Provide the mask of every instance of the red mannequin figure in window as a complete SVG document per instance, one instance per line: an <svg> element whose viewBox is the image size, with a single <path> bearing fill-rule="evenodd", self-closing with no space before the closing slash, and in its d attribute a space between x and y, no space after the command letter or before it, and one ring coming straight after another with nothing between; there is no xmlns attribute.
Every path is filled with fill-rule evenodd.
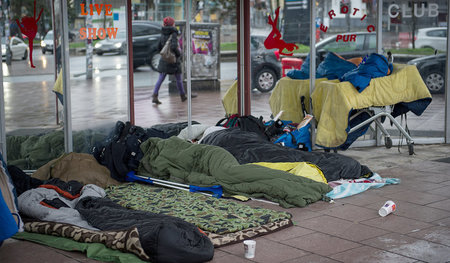
<svg viewBox="0 0 450 263"><path fill-rule="evenodd" d="M43 7L40 11L38 18L36 20L36 0L34 0L34 17L30 17L26 16L21 19L21 22L18 21L20 20L16 20L17 24L19 27L22 33L28 37L30 53L29 54L31 66L32 68L36 68L33 64L32 58L33 46L33 42L37 32L37 23L39 20L43 11Z"/></svg>
<svg viewBox="0 0 450 263"><path fill-rule="evenodd" d="M279 15L279 11L280 7L278 7L275 12L276 16L274 20L273 21L271 17L269 14L268 20L268 24L272 25L272 30L264 42L264 46L268 49L272 49L275 48L279 49L279 54L285 55L287 56L291 56L294 54L292 53L283 53L284 48L290 52L292 52L300 47L293 43L287 43L283 40L281 38L281 34L278 29L277 26L278 19Z"/></svg>

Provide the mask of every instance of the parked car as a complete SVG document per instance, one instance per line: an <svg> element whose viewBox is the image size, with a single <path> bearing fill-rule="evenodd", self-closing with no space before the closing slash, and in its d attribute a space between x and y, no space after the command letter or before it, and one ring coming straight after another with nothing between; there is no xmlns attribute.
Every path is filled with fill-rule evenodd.
<svg viewBox="0 0 450 263"><path fill-rule="evenodd" d="M328 37L316 44L316 51L318 55L318 62L320 63L328 52L334 52L347 59L355 57L364 57L365 55L377 52L376 47L376 33L362 32L357 32L353 33L347 33L339 34L347 38L351 35L356 34L355 41L349 41L345 42L342 40L336 42L337 35L335 35Z"/></svg>
<svg viewBox="0 0 450 263"><path fill-rule="evenodd" d="M274 51L265 49L264 42L267 36L265 35L251 35L251 43L250 47L251 57L251 66L252 86L262 92L268 92L272 90L275 86L276 82L280 79L281 75L281 63L278 59Z"/></svg>
<svg viewBox="0 0 450 263"><path fill-rule="evenodd" d="M111 38L111 39L108 37L96 43L94 47L94 53L98 55L102 55L105 53L113 53L126 54L127 47L126 36L126 30L122 30L117 32L116 38Z"/></svg>
<svg viewBox="0 0 450 263"><path fill-rule="evenodd" d="M416 66L424 81L431 93L443 93L445 89L445 72L446 58L446 54L440 54L436 55L432 55L410 60L407 64Z"/></svg>
<svg viewBox="0 0 450 263"><path fill-rule="evenodd" d="M436 49L441 51L445 51L446 50L447 40L447 28L445 27L433 27L431 28L423 28L418 30L417 33L415 41L415 47L418 48L431 48Z"/></svg>
<svg viewBox="0 0 450 263"><path fill-rule="evenodd" d="M160 55L158 51L158 47L160 39L161 31L161 24L159 23L148 21L133 21L132 26L133 57L133 68L135 69L143 65L149 65L153 70L157 70L158 65L159 63Z"/></svg>
<svg viewBox="0 0 450 263"><path fill-rule="evenodd" d="M20 59L24 60L27 58L29 50L28 49L28 45L23 42L20 38L16 37L12 37L9 41L9 45L12 59ZM1 45L2 53L2 60L6 60L7 52L6 42L7 42L6 38L3 38L2 41Z"/></svg>
<svg viewBox="0 0 450 263"><path fill-rule="evenodd" d="M54 40L53 31L51 30L47 32L47 33L41 42L42 53L45 54L47 51L53 54L53 44Z"/></svg>

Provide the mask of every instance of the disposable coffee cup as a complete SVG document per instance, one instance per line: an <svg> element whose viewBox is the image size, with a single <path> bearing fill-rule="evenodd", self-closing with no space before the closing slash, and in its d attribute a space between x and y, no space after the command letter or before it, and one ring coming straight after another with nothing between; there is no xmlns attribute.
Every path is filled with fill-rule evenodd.
<svg viewBox="0 0 450 263"><path fill-rule="evenodd" d="M380 208L378 212L380 216L384 217L393 212L396 210L396 205L393 201L389 200Z"/></svg>
<svg viewBox="0 0 450 263"><path fill-rule="evenodd" d="M245 258L246 258L250 259L255 257L256 240L246 240L242 243L244 243L245 254Z"/></svg>

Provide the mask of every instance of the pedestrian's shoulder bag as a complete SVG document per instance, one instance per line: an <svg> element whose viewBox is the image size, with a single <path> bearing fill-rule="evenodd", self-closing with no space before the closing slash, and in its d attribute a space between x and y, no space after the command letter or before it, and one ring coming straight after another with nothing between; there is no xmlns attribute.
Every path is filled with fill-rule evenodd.
<svg viewBox="0 0 450 263"><path fill-rule="evenodd" d="M163 60L164 60L168 63L172 64L176 63L176 56L172 50L171 49L171 44L172 36L171 34L169 38L166 42L164 46L160 52L160 54Z"/></svg>

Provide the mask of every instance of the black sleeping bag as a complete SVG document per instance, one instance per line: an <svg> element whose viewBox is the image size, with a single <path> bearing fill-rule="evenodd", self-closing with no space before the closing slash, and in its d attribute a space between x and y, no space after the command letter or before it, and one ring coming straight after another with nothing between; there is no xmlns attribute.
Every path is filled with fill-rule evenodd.
<svg viewBox="0 0 450 263"><path fill-rule="evenodd" d="M202 144L208 144L222 147L232 154L236 158L240 164L259 162L309 162L318 166L322 171L328 181L333 181L341 179L355 179L371 173L370 169L352 158L335 153L330 153L308 152L282 146L274 144L261 138L253 132L248 132L233 128L226 129L214 132L208 135L202 140Z"/></svg>
<svg viewBox="0 0 450 263"><path fill-rule="evenodd" d="M180 262L191 263L208 261L212 259L214 254L214 249L213 245L207 236L201 233L196 226L181 219L170 216L143 211L126 209L107 198L102 198L86 197L79 201L75 208L79 211L82 216L91 225L104 231L113 230L129 229L131 227L137 227L139 234L139 239L144 250L151 260L151 262L172 262L176 263Z"/></svg>

